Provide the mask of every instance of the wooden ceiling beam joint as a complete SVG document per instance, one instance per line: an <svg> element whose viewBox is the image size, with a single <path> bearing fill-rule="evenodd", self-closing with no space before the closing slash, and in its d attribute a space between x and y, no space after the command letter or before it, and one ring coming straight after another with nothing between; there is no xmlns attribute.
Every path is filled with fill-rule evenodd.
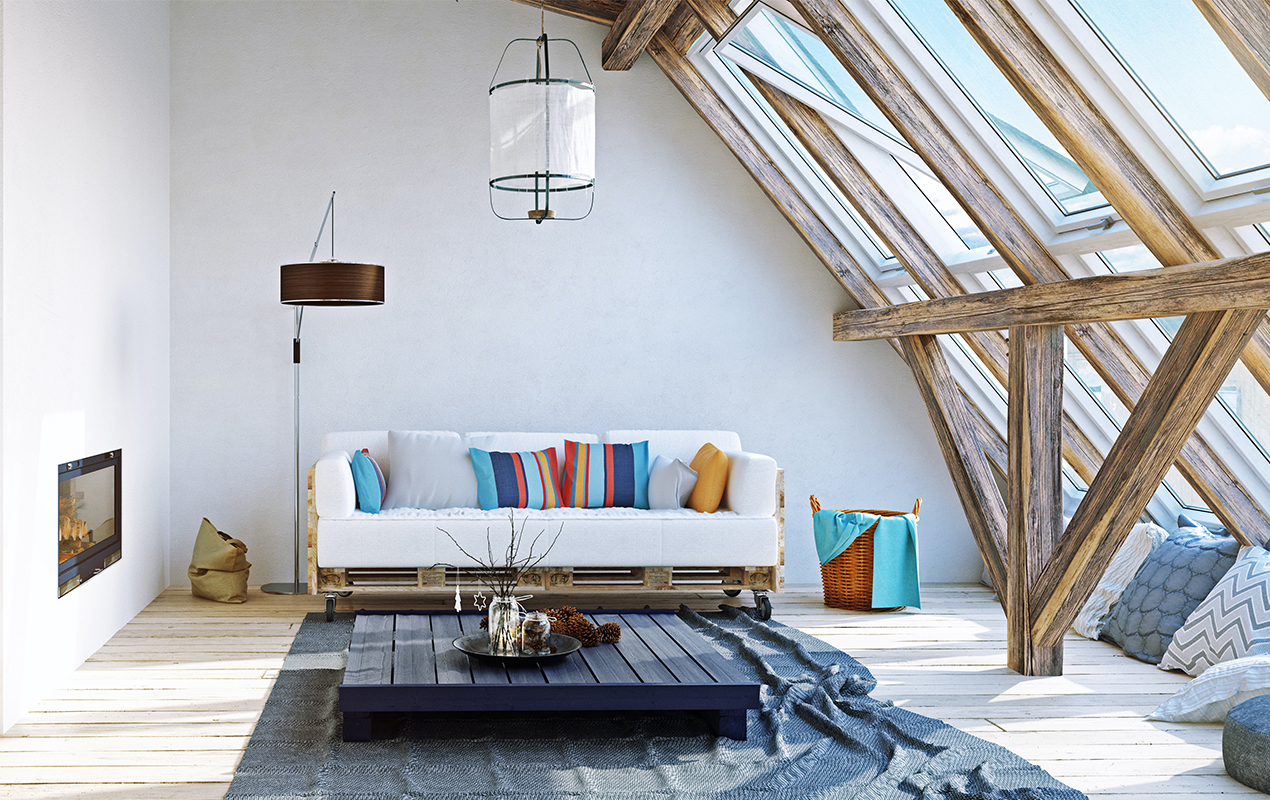
<svg viewBox="0 0 1270 800"><path fill-rule="evenodd" d="M602 68L611 71L630 70L651 39L668 20L679 4L681 0L626 0L621 11L602 43Z"/></svg>

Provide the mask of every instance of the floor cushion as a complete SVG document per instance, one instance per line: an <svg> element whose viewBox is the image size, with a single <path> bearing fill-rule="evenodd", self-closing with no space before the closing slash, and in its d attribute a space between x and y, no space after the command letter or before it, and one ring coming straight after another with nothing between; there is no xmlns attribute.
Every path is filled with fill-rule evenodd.
<svg viewBox="0 0 1270 800"><path fill-rule="evenodd" d="M1163 669L1180 669L1196 677L1213 665L1250 655L1270 653L1270 552L1261 547L1249 546L1242 548L1235 563L1175 634L1159 665Z"/></svg>
<svg viewBox="0 0 1270 800"><path fill-rule="evenodd" d="M1265 793L1270 793L1270 694L1245 701L1230 711L1225 720L1222 744L1224 765L1228 774L1241 783Z"/></svg>
<svg viewBox="0 0 1270 800"><path fill-rule="evenodd" d="M1158 664L1174 635L1234 563L1240 544L1231 536L1216 536L1202 527L1177 530L1156 547L1122 594L1109 619L1102 637L1121 647L1127 655L1152 664Z"/></svg>
<svg viewBox="0 0 1270 800"><path fill-rule="evenodd" d="M1121 546L1071 626L1074 632L1083 637L1096 640L1102 633L1118 600L1155 547L1168 536L1167 531L1150 522L1135 524L1129 535Z"/></svg>
<svg viewBox="0 0 1270 800"><path fill-rule="evenodd" d="M1241 658L1217 664L1186 684L1172 696L1147 716L1151 719L1174 722L1222 722L1232 708L1254 697L1270 694L1270 654Z"/></svg>

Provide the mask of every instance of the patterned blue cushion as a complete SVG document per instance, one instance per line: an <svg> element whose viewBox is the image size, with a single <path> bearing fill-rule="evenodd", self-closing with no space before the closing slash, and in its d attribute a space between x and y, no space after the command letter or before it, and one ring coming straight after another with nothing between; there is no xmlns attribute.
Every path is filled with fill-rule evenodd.
<svg viewBox="0 0 1270 800"><path fill-rule="evenodd" d="M1115 607L1102 637L1120 646L1127 655L1149 663L1158 664L1176 632L1230 568L1238 555L1239 544L1233 537L1215 535L1203 528L1184 528L1175 532L1156 547L1125 590Z"/></svg>

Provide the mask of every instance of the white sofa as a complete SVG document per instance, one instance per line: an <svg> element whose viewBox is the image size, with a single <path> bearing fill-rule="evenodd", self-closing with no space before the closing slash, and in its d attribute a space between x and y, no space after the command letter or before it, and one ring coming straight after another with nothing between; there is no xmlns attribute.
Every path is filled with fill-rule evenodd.
<svg viewBox="0 0 1270 800"><path fill-rule="evenodd" d="M509 512L531 534L547 529L539 548L562 530L543 567L527 573L521 584L534 591L573 589L700 589L710 585L733 593L742 588L754 590L760 612L771 613L766 592L783 588L783 478L773 458L743 451L738 434L724 431L617 431L602 435L569 433L468 433L464 439L481 449L511 452L555 448L562 455L564 440L613 443L649 440L649 462L659 455L690 462L702 444L709 442L727 453L731 467L721 509L708 515L687 509L655 510L623 508L523 510L464 508L425 509L397 508L373 514L357 510L351 455L365 447L392 484L387 431L338 432L323 436L322 455L310 473L309 558L309 592L327 594L329 611L335 592L453 589L464 567L472 564L441 529L472 553L485 553L487 530L497 548L510 534Z"/></svg>

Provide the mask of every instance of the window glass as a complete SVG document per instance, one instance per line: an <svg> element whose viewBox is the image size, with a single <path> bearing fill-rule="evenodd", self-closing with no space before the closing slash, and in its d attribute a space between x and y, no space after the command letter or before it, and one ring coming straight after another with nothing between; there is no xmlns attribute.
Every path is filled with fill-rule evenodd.
<svg viewBox="0 0 1270 800"><path fill-rule="evenodd" d="M978 45L942 0L889 0L898 12L1064 213L1070 214L1108 205L1102 195Z"/></svg>
<svg viewBox="0 0 1270 800"><path fill-rule="evenodd" d="M809 174L813 175L834 198L853 223L859 235L855 238L868 248L879 262L893 261L895 257L889 250L879 235L865 221L820 168L798 139L763 97L743 70L727 59L719 59L765 115L803 162Z"/></svg>
<svg viewBox="0 0 1270 800"><path fill-rule="evenodd" d="M817 36L764 6L730 40L731 45L769 66L831 103L908 147L904 139Z"/></svg>
<svg viewBox="0 0 1270 800"><path fill-rule="evenodd" d="M954 231L968 249L988 246L989 242L974 222L943 184L933 177L898 159L894 159L896 163L908 176Z"/></svg>
<svg viewBox="0 0 1270 800"><path fill-rule="evenodd" d="M1071 0L1075 6L1216 178L1270 165L1270 102L1251 80L1191 0Z"/></svg>

